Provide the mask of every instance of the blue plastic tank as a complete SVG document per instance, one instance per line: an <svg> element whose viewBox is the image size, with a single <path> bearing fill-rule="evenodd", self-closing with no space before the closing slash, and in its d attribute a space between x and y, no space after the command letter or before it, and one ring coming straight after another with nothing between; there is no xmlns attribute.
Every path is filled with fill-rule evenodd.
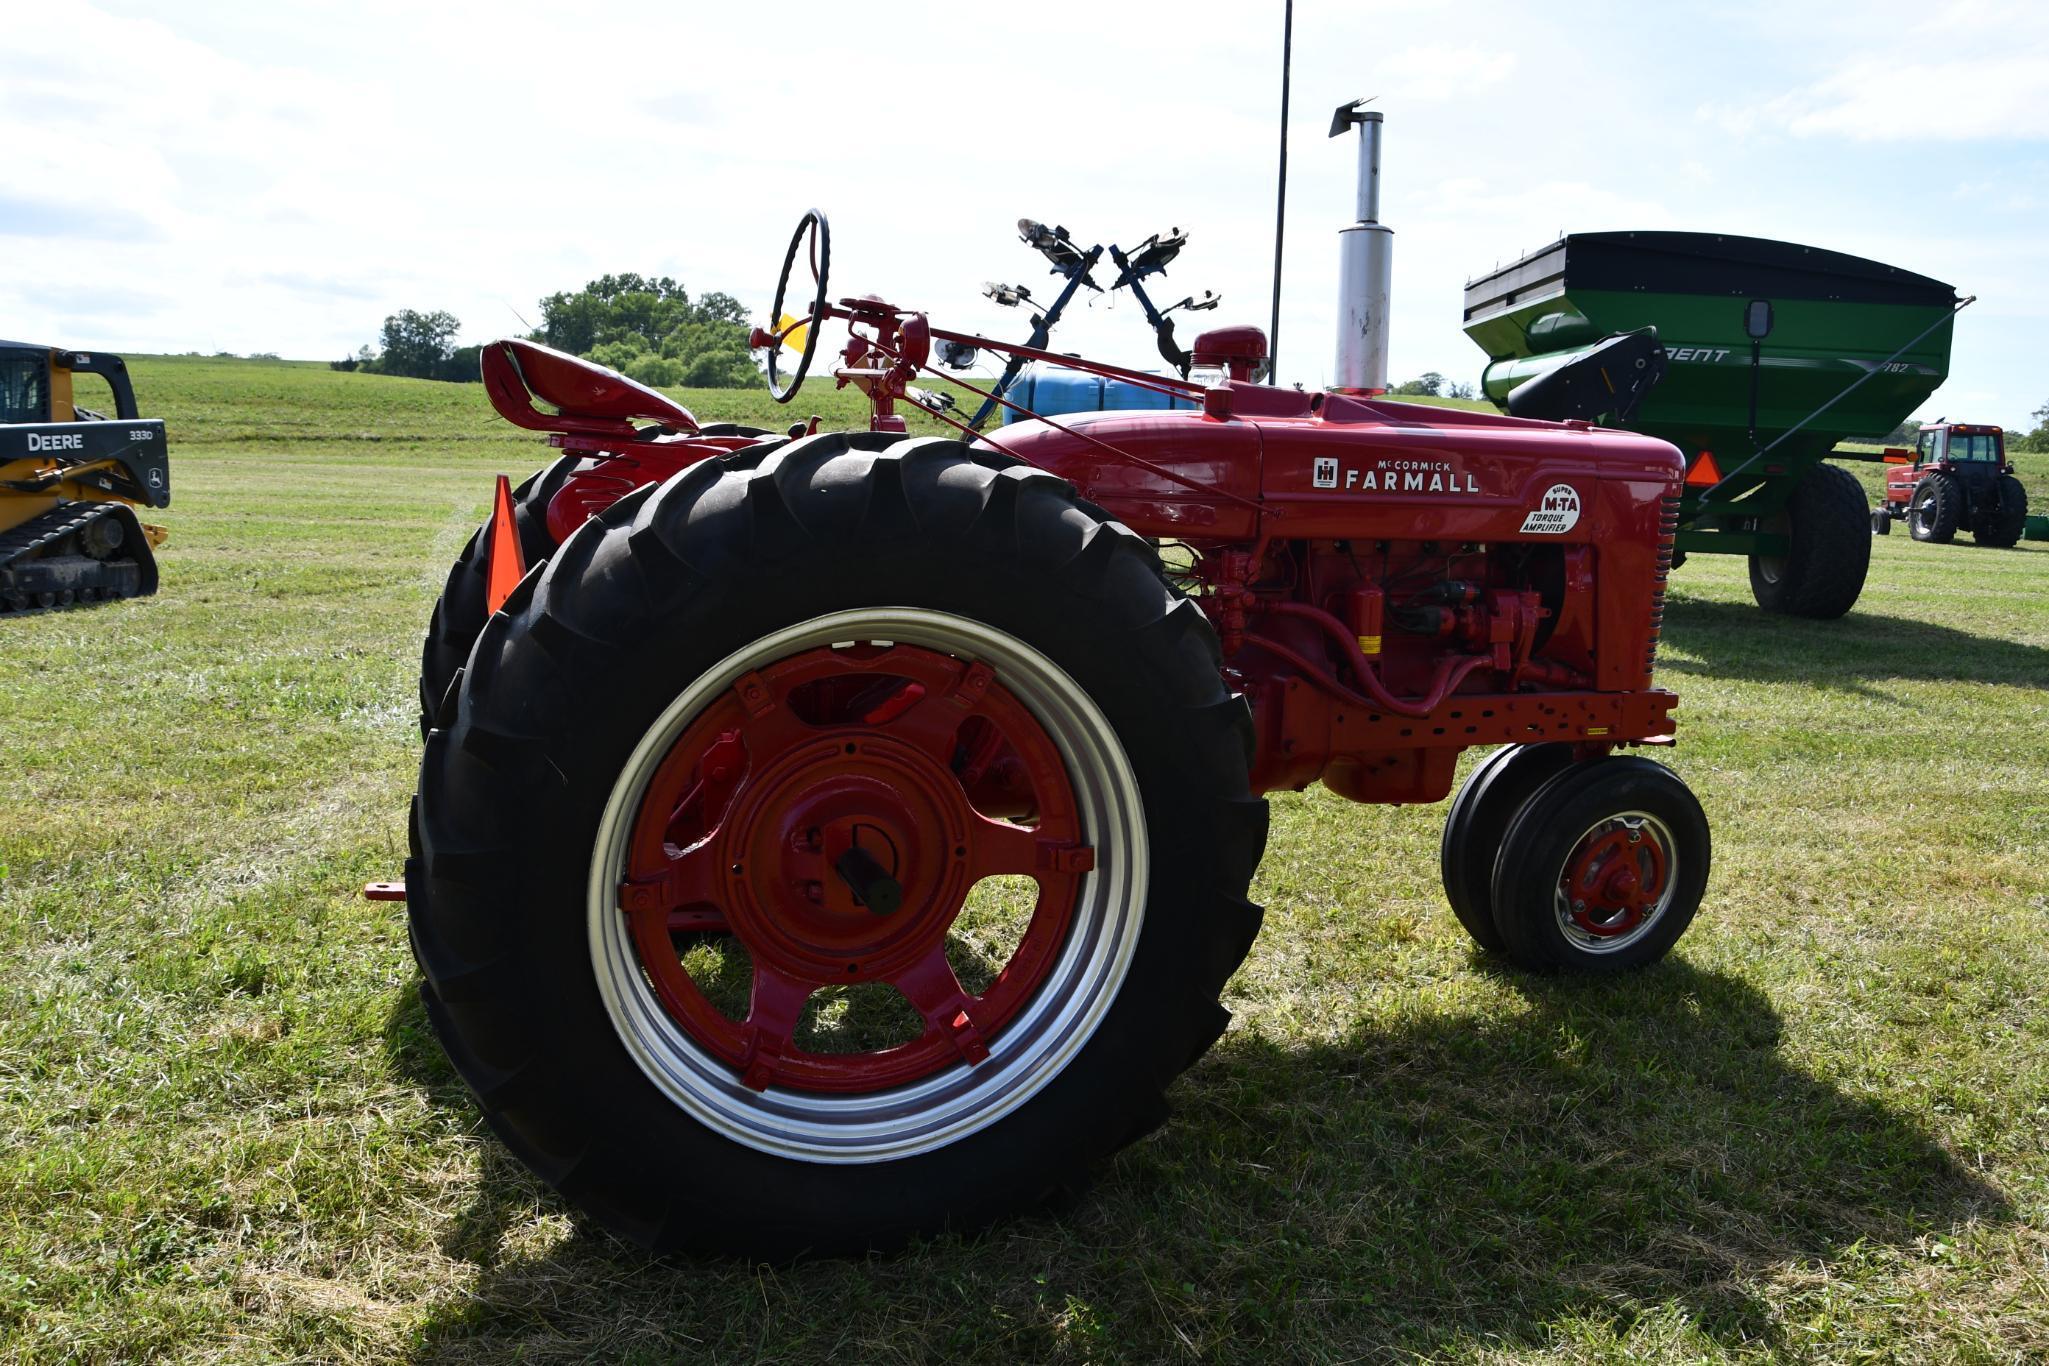
<svg viewBox="0 0 2049 1366"><path fill-rule="evenodd" d="M1074 413L1100 411L1103 406L1103 378L1094 374L1061 367L1043 367L1035 365L1026 368L1006 396L1010 401L1036 413L1054 416ZM1023 415L1007 407L1003 410L1005 424L1027 420Z"/></svg>
<svg viewBox="0 0 2049 1366"><path fill-rule="evenodd" d="M1104 383L1103 408L1107 410L1141 410L1192 409L1197 406L1193 399L1182 395L1168 393L1113 379L1106 379Z"/></svg>
<svg viewBox="0 0 2049 1366"><path fill-rule="evenodd" d="M1166 394L1125 382L1067 368L1034 365L1026 368L1007 394L1008 399L1040 415L1052 416L1106 410L1137 410L1197 407L1193 399ZM1002 411L1005 425L1025 419L1023 415L1007 408Z"/></svg>

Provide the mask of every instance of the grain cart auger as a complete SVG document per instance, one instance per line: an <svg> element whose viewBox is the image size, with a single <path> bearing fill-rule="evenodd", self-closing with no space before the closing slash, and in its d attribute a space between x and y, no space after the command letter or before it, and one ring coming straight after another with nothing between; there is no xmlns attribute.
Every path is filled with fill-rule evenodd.
<svg viewBox="0 0 2049 1366"><path fill-rule="evenodd" d="M1193 397L1201 407L1031 419L979 440L911 439L895 406L941 341L1018 354L872 296L829 296L830 233L814 211L792 237L761 345L776 398L796 396L829 322L847 324L832 376L871 400L868 431L715 437L672 402L607 372L518 343L485 351L494 402L514 421L550 430L575 462L530 486L524 504L547 553L487 619L431 709L404 889L430 1023L511 1151L595 1219L642 1246L786 1256L893 1245L942 1228L971 1229L1081 1186L1094 1164L1163 1121L1166 1087L1221 1035L1230 1016L1217 999L1260 928L1247 889L1266 843L1266 792L1316 783L1362 802L1431 802L1448 795L1462 748L1500 745L1453 802L1441 849L1447 897L1477 942L1527 968L1614 972L1661 958L1691 921L1709 871L1709 827L1678 776L1622 748L1670 742L1676 698L1651 680L1683 463L1669 443L1629 433L1257 385L1258 329L1223 328L1195 339L1196 362L1233 376L1208 387L1089 362L1095 372ZM522 554L511 531L483 537L484 561ZM462 579L441 610L481 616Z"/></svg>
<svg viewBox="0 0 2049 1366"><path fill-rule="evenodd" d="M1586 418L1671 441L1688 460L1676 552L1747 555L1753 596L1768 611L1820 619L1840 617L1856 602L1869 569L1871 522L1861 484L1830 459L1877 460L1878 456L1836 448L1838 440L1889 433L1940 385L1948 373L1954 314L1969 303L1949 285L1881 263L1801 244L1701 232L1575 233L1466 285L1464 330L1491 359L1481 381L1485 396L1513 415ZM1626 371L1598 363L1596 352L1631 338L1654 346L1663 379L1617 403L1603 384ZM1584 382L1575 387L1558 381L1570 373Z"/></svg>
<svg viewBox="0 0 2049 1366"><path fill-rule="evenodd" d="M169 473L163 422L138 417L132 385L121 357L0 341L0 614L152 594L159 584L153 548L165 539L164 528L141 522L135 510L169 505ZM97 374L107 382L117 410L113 419L73 403L75 374Z"/></svg>

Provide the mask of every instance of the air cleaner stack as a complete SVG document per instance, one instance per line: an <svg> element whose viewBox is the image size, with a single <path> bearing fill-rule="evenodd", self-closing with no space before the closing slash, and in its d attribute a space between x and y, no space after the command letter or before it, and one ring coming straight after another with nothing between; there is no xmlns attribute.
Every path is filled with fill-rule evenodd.
<svg viewBox="0 0 2049 1366"><path fill-rule="evenodd" d="M1392 230L1378 222L1382 113L1362 110L1363 98L1336 107L1328 136L1339 137L1356 124L1360 132L1357 189L1357 221L1340 231L1340 288L1338 333L1333 388L1339 392L1380 394L1388 388L1387 338L1391 282Z"/></svg>

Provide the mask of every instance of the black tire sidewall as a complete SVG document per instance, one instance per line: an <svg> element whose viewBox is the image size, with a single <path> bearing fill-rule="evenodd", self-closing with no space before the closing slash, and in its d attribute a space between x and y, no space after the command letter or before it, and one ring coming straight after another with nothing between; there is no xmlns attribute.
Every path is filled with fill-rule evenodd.
<svg viewBox="0 0 2049 1366"><path fill-rule="evenodd" d="M2012 475L2000 475L1993 483L1995 505L1974 528L1974 538L1978 543L1996 548L2010 548L2018 543L2025 528L2027 505L2025 489Z"/></svg>
<svg viewBox="0 0 2049 1366"><path fill-rule="evenodd" d="M1936 472L1927 475L1921 480L1909 505L1910 532L1916 541L1940 544L1952 541L1958 529L1960 518L1961 488L1949 476ZM1930 510L1929 524L1924 528L1918 512L1924 506Z"/></svg>
<svg viewBox="0 0 2049 1366"><path fill-rule="evenodd" d="M1570 767L1550 778L1532 794L1506 831L1494 875L1493 896L1499 928L1518 964L1531 968L1601 974L1625 971L1663 958L1690 925L1706 885L1712 856L1708 823L1698 802L1677 775L1655 762L1636 756L1613 756ZM1605 954L1588 953L1568 941L1555 920L1554 890L1579 836L1605 817L1627 810L1641 810L1658 818L1670 829L1678 845L1679 883L1673 900L1649 934L1620 950Z"/></svg>
<svg viewBox="0 0 2049 1366"><path fill-rule="evenodd" d="M1572 761L1572 746L1559 742L1503 746L1477 767L1454 799L1440 840L1440 870L1446 898L1458 920L1481 950L1499 954L1509 951L1497 925L1492 900L1492 878L1502 839L1513 816L1541 784Z"/></svg>
<svg viewBox="0 0 2049 1366"><path fill-rule="evenodd" d="M445 744L523 726L515 754L493 737L494 767L550 776L492 812L501 842L521 853L482 894L495 906L508 955L487 1008L449 1007L450 1025L517 1052L521 1012L545 1014L549 1030L527 1036L525 1110L491 1114L495 1128L543 1173L562 1148L603 1146L602 1166L581 1160L562 1189L614 1228L648 1245L743 1249L770 1256L888 1245L943 1226L972 1227L1082 1181L1088 1165L1155 1121L1161 1088L1211 1041L1217 992L1249 942L1229 903L1240 905L1259 850L1247 848L1246 724L1216 675L1214 644L1192 603L1175 613L1154 570L1158 609L1177 624L1122 632L1106 623L1101 597L1038 575L992 525L949 544L891 523L887 509L844 536L791 540L770 554L763 535L708 582L650 594L632 620L611 623L630 643L608 649L560 648L537 662L532 635L494 619L480 648L480 687L465 679L458 731ZM1139 782L1150 846L1147 920L1121 989L1095 1034L1058 1076L1008 1116L941 1149L898 1161L836 1166L777 1157L722 1138L687 1116L641 1072L622 1042L596 988L586 929L586 887L597 820L628 754L688 680L769 632L843 608L913 606L957 613L1003 630L1053 658L1107 715ZM588 593L625 571L639 506L622 505L566 542L555 563L565 593ZM679 475L646 510L651 524L694 501ZM1133 591L1133 539L1126 532L1109 567L1121 592ZM743 475L710 471L696 481L707 504L734 491ZM1088 516L1063 483L1038 474L1029 497L1063 496L1068 516ZM635 1216L651 1195L664 1212L682 1201L697 1211L684 1222ZM499 689L531 680L555 696L504 698ZM687 526L665 538L687 546ZM603 706L573 705L596 692ZM491 679L516 654L519 667Z"/></svg>
<svg viewBox="0 0 2049 1366"><path fill-rule="evenodd" d="M1833 619L1844 615L1859 597L1868 573L1871 541L1864 491L1854 476L1836 466L1818 461L1802 475L1788 497L1783 516L1789 552L1780 558L1777 581L1766 578L1758 556L1750 556L1750 579L1755 600L1768 611L1817 619Z"/></svg>

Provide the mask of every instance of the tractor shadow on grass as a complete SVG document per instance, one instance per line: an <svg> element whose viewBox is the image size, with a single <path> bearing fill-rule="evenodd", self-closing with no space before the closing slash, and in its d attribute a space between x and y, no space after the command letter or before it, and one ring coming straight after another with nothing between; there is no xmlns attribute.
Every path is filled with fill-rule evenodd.
<svg viewBox="0 0 2049 1366"><path fill-rule="evenodd" d="M1770 1300L1767 1282L1804 1278L1844 1257L1868 1265L1969 1220L2005 1220L2005 1198L1954 1160L1913 1118L1809 1074L1780 1053L1780 1019L1763 994L1743 980L1674 961L1612 983L1534 977L1481 962L1520 999L1521 1010L1501 1018L1431 1018L1390 1030L1369 1026L1335 1046L1295 1049L1237 1035L1183 1092L1181 1134L1209 1133L1199 1147L1168 1135L1157 1150L1217 1153L1220 1167L1273 1168L1202 1192L1221 1201L1204 1217L1234 1223L1241 1238L1283 1232L1330 1261L1319 1273L1333 1343L1431 1353L1459 1341L1555 1347L1554 1325L1580 1315L1626 1328L1645 1314L1683 1318L1730 1348L1782 1341L1785 1286ZM1151 1181L1180 1179L1171 1164Z"/></svg>
<svg viewBox="0 0 2049 1366"><path fill-rule="evenodd" d="M1919 621L1856 610L1839 620L1826 622L1774 615L1748 604L1708 601L1674 594L1665 612L1663 640L1697 659L1660 654L1659 672L1774 683L1792 683L1864 693L1880 692L1872 684L1895 680L2000 684L2039 688L2049 677L2049 649Z"/></svg>
<svg viewBox="0 0 2049 1366"><path fill-rule="evenodd" d="M1555 1348L1561 1322L1686 1324L1729 1347L1781 1346L1829 1273L1911 1263L1965 1222L2009 1219L2003 1197L1954 1161L1912 1117L1813 1076L1781 1055L1779 1018L1763 995L1742 980L1675 961L1618 982L1551 981L1491 968L1518 1003L1494 1017L1429 1017L1304 1047L1237 1029L1173 1089L1174 1121L1102 1170L1096 1190L1062 1215L1019 1220L971 1240L945 1239L894 1258L767 1269L730 1261L657 1262L584 1225L535 1256L518 1252L523 1231L562 1206L487 1139L470 1207L443 1245L478 1268L472 1293L426 1324L418 1341L422 1358L500 1360L523 1352L611 1358L678 1351L815 1360L864 1341L894 1340L908 1359L1406 1358L1466 1345ZM453 1106L472 1105L436 1054L416 1006L399 1008L399 1065ZM1079 1314L1099 1337L1074 1340Z"/></svg>

